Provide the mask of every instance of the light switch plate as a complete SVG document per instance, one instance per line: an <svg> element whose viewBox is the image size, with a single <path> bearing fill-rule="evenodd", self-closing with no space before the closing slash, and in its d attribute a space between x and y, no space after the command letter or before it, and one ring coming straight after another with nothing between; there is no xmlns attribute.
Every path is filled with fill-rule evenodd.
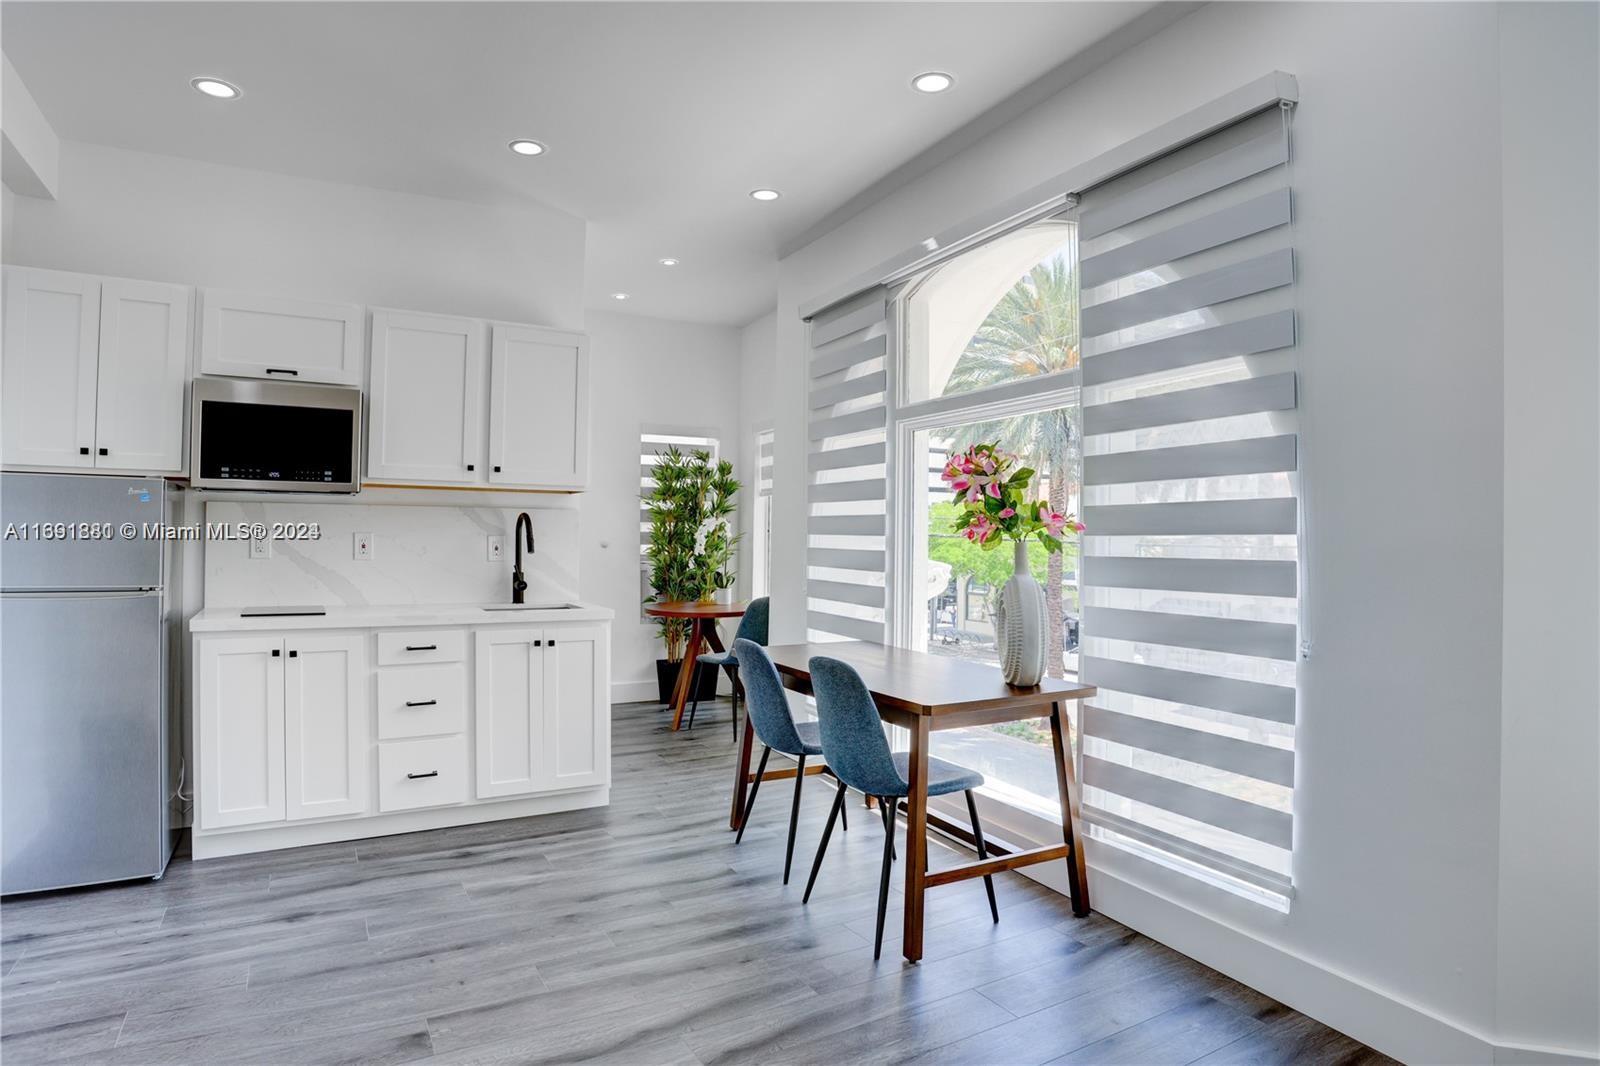
<svg viewBox="0 0 1600 1066"><path fill-rule="evenodd" d="M353 534L353 557L357 560L370 560L373 556L373 545L371 533L358 532Z"/></svg>
<svg viewBox="0 0 1600 1066"><path fill-rule="evenodd" d="M249 543L249 558L254 559L270 559L272 554L271 549L271 539L264 535L259 536L252 536Z"/></svg>
<svg viewBox="0 0 1600 1066"><path fill-rule="evenodd" d="M498 562L504 559L504 535L488 535L487 540L487 559L491 562Z"/></svg>

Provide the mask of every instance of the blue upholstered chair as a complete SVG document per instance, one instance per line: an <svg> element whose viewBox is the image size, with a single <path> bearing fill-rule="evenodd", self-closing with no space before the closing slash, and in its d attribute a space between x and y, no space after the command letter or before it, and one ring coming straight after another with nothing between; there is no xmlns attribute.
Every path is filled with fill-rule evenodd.
<svg viewBox="0 0 1600 1066"><path fill-rule="evenodd" d="M899 799L909 795L909 752L891 753L875 702L855 668L839 660L818 656L808 662L818 710L822 753L839 785L833 808L826 823L803 899L808 901L822 863L835 818L843 810L846 786L879 798L886 830L880 880L874 958L880 958L891 864L894 857L893 839L894 813ZM927 793L929 797L964 792L980 861L988 857L972 791L984 783L982 773L929 756ZM993 920L998 923L998 911L991 876L983 877Z"/></svg>
<svg viewBox="0 0 1600 1066"><path fill-rule="evenodd" d="M735 843L741 842L771 752L775 750L795 758L798 764L789 827L783 881L787 885L790 874L807 759L822 754L818 722L794 721L777 670L763 647L752 640L741 637L734 640L734 651L742 670L748 720L763 748L755 779L745 804Z"/></svg>
<svg viewBox="0 0 1600 1066"><path fill-rule="evenodd" d="M703 654L697 657L690 690L693 696L686 728L692 729L699 700L701 670L722 668L728 675L733 687L731 720L735 741L738 737L738 709L741 687L738 675L739 662L731 644L729 651ZM735 640L744 639L764 647L768 642L769 620L769 598L761 597L750 602L736 630Z"/></svg>

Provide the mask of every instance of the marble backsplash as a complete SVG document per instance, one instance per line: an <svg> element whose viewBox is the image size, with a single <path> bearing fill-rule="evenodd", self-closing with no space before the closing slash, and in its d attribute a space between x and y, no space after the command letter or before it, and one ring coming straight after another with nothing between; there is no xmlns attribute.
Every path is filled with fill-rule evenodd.
<svg viewBox="0 0 1600 1066"><path fill-rule="evenodd" d="M209 607L285 606L289 605L368 606L509 602L514 551L513 530L518 509L380 504L212 501L205 504L206 523L317 523L321 536L314 540L275 540L268 559L251 559L248 541L211 541L205 545L204 606ZM537 550L523 561L529 584L527 602L577 599L580 511L569 508L530 508ZM373 541L372 559L354 558L355 535L368 533ZM489 561L487 537L493 533L504 536L504 560Z"/></svg>

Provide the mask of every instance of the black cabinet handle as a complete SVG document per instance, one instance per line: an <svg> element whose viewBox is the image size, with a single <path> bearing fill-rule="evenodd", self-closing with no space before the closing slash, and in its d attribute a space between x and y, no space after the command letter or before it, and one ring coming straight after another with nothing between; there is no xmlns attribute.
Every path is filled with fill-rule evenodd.
<svg viewBox="0 0 1600 1066"><path fill-rule="evenodd" d="M107 456L109 453L107 448L102 447L97 449L100 456Z"/></svg>
<svg viewBox="0 0 1600 1066"><path fill-rule="evenodd" d="M540 640L535 640L532 642L534 647L542 647L544 643Z"/></svg>
<svg viewBox="0 0 1600 1066"><path fill-rule="evenodd" d="M431 706L437 705L437 699L430 699L419 701L406 701L405 706L409 708Z"/></svg>
<svg viewBox="0 0 1600 1066"><path fill-rule="evenodd" d="M556 646L556 641L553 639L551 639L546 642L546 646L551 647Z"/></svg>
<svg viewBox="0 0 1600 1066"><path fill-rule="evenodd" d="M438 776L438 770L421 773L407 773L407 778L412 780L430 778Z"/></svg>
<svg viewBox="0 0 1600 1066"><path fill-rule="evenodd" d="M272 657L280 657L280 649L274 649L270 652Z"/></svg>
<svg viewBox="0 0 1600 1066"><path fill-rule="evenodd" d="M501 472L501 465L493 465L493 472Z"/></svg>
<svg viewBox="0 0 1600 1066"><path fill-rule="evenodd" d="M428 645L409 645L405 646L405 651L422 651L437 650L437 644L430 644Z"/></svg>
<svg viewBox="0 0 1600 1066"><path fill-rule="evenodd" d="M79 455L88 455L91 453L91 449L88 447L79 447Z"/></svg>
<svg viewBox="0 0 1600 1066"><path fill-rule="evenodd" d="M466 470L470 472L475 470L475 464L470 464L466 464Z"/></svg>
<svg viewBox="0 0 1600 1066"><path fill-rule="evenodd" d="M277 368L269 368L264 371L268 374L283 374L293 376L298 376L298 371L293 369Z"/></svg>
<svg viewBox="0 0 1600 1066"><path fill-rule="evenodd" d="M297 650L290 650L287 655L291 658L297 657Z"/></svg>

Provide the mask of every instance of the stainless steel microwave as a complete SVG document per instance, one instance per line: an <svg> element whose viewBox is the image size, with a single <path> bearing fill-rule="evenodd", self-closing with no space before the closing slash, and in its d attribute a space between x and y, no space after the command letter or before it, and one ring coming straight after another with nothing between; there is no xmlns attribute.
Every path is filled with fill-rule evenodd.
<svg viewBox="0 0 1600 1066"><path fill-rule="evenodd" d="M197 488L338 493L356 493L360 488L361 391L356 388L235 379L201 377L192 382L190 485Z"/></svg>

